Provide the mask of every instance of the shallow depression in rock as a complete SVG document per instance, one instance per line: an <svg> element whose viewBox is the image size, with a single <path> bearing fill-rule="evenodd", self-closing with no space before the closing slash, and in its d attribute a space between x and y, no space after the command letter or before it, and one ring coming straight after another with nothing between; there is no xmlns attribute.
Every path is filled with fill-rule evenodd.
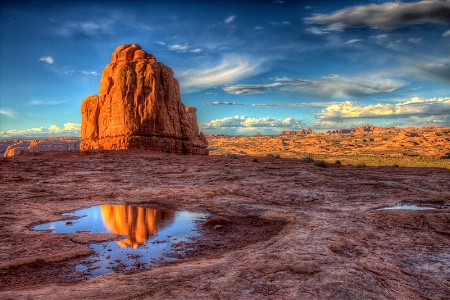
<svg viewBox="0 0 450 300"><path fill-rule="evenodd" d="M173 260L168 255L175 252L176 245L189 244L199 235L195 227L195 221L205 219L207 214L198 212L178 210L173 208L160 208L130 205L101 205L63 214L63 216L80 217L74 220L65 220L43 224L34 227L35 230L51 230L55 233L75 233L79 232L102 233L113 233L124 236L122 240L91 244L90 248L96 252L84 260L75 268L87 278L91 278L113 272L135 271L152 265L163 260Z"/></svg>
<svg viewBox="0 0 450 300"><path fill-rule="evenodd" d="M418 205L414 204L395 204L397 205L386 207L384 207L376 209L377 210L432 210L437 208L435 207Z"/></svg>

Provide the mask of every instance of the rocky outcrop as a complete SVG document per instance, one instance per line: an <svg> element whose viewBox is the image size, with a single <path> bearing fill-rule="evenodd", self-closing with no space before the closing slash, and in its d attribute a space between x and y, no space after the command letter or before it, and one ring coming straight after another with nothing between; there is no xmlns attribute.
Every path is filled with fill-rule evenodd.
<svg viewBox="0 0 450 300"><path fill-rule="evenodd" d="M296 131L292 130L284 130L280 131L280 135L308 135L313 133L313 132L309 127L308 129L304 130L306 129Z"/></svg>
<svg viewBox="0 0 450 300"><path fill-rule="evenodd" d="M80 138L45 138L47 139L25 140L19 140L7 147L3 155L4 157L8 157L15 156L21 154L25 152L31 152L54 151L74 151L79 150L80 146Z"/></svg>
<svg viewBox="0 0 450 300"><path fill-rule="evenodd" d="M101 77L99 95L88 96L81 105L82 119L81 137L82 136L81 150L98 149L132 149L169 150L172 152L182 154L193 154L208 155L207 142L202 133L199 134L195 108L186 108L181 101L178 81L174 78L172 69L160 62L157 62L154 56L145 52L139 45L132 44L119 46L113 53L111 63L106 66Z"/></svg>

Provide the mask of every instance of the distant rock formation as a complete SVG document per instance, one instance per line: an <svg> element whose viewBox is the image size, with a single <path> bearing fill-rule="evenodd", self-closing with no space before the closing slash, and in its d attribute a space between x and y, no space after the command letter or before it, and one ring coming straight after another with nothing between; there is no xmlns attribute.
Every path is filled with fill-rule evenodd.
<svg viewBox="0 0 450 300"><path fill-rule="evenodd" d="M296 131L292 130L286 130L280 131L280 135L308 135L313 133L313 132L309 127L308 129L304 130L306 129Z"/></svg>
<svg viewBox="0 0 450 300"><path fill-rule="evenodd" d="M366 125L364 126L347 129L340 129L338 130L328 131L325 133L332 134L355 134L362 133L377 132L379 133L384 132L388 132L393 130L397 130L397 128L395 127L386 127L388 128L378 126ZM408 129L407 127L405 130Z"/></svg>
<svg viewBox="0 0 450 300"><path fill-rule="evenodd" d="M80 149L80 138L46 138L48 139L24 140L18 140L7 147L3 155L5 157L9 157L18 155L27 152L55 151L74 151Z"/></svg>
<svg viewBox="0 0 450 300"><path fill-rule="evenodd" d="M81 105L82 121L81 133L82 139L80 150L99 149L133 149L166 150L180 154L191 154L208 155L207 141L203 134L198 132L196 109L191 107L186 108L181 101L178 81L174 78L172 69L157 61L154 56L145 52L139 45L133 44L119 46L112 55L111 63L106 66L101 77L99 94L86 97Z"/></svg>

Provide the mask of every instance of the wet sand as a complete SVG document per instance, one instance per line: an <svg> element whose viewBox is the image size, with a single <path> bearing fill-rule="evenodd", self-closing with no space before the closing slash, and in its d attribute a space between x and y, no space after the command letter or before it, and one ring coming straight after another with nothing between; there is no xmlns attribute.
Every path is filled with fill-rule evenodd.
<svg viewBox="0 0 450 300"><path fill-rule="evenodd" d="M238 159L222 156L179 156L172 154L138 151L98 151L94 152L57 152L35 153L0 159L0 299L11 299L293 299L449 299L450 292L450 171L445 169L378 167L355 167L332 165L329 169L292 159L269 157L242 157ZM89 243L118 239L116 235L83 233L61 234L29 230L32 225L63 219L60 213L101 204L131 204L162 205L207 212L230 220L216 227L198 224L203 236L193 244L193 250L180 253L176 262L164 262L139 272L114 273L86 281L73 267L81 259L92 254ZM423 210L375 210L399 203L426 204L437 209Z"/></svg>

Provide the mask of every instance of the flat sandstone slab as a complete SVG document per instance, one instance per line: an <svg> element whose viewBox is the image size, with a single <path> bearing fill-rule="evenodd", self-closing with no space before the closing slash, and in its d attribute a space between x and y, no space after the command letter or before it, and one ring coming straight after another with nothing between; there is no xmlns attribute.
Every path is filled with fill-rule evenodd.
<svg viewBox="0 0 450 300"><path fill-rule="evenodd" d="M249 299L344 299L415 299L422 298L441 299L450 296L450 208L450 172L444 169L408 168L367 168L336 166L325 169L293 159L260 157L256 163L252 157L231 158L222 156L185 156L147 151L89 151L85 152L53 152L28 154L0 160L0 298L5 299L106 299L198 299L202 298ZM29 230L29 226L58 219L60 213L95 205L124 203L173 205L191 210L207 211L224 217L231 222L209 227L209 236L194 246L198 254L173 263L164 264L133 274L112 274L91 280L74 279L70 263L89 253L88 242L97 239L94 235L60 235ZM420 211L375 209L403 202L413 204L427 203L443 208ZM262 228L255 235L266 235L261 239L249 242L244 233L253 228ZM238 234L230 237L223 235L228 226L235 226ZM202 252L204 246L212 251Z"/></svg>

